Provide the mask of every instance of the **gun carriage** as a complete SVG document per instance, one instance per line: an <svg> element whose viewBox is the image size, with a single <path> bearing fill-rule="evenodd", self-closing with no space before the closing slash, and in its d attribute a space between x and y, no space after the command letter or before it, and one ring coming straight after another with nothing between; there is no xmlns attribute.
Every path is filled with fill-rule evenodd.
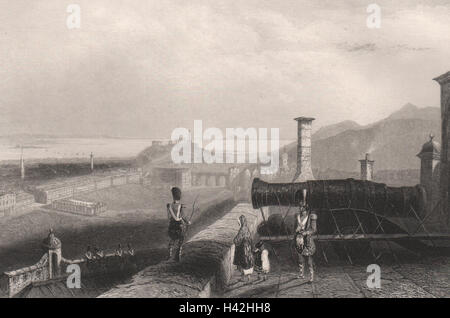
<svg viewBox="0 0 450 318"><path fill-rule="evenodd" d="M421 185L409 187L389 187L384 184L368 181L350 179L336 180L318 180L296 183L268 183L255 177L252 184L251 197L253 208L271 207L271 215L259 226L258 231L264 240L279 241L285 241L292 240L294 215L299 204L303 201L318 215L318 232L315 240L322 241L341 246L351 263L352 261L351 249L356 250L355 254L359 254L363 251L374 254L370 242L375 241L383 241L388 244L392 240L409 249L427 251L435 239L448 239L449 235L445 233L430 233L425 226L425 222L432 211L426 211L427 202L426 193ZM308 195L303 198L304 189Z"/></svg>

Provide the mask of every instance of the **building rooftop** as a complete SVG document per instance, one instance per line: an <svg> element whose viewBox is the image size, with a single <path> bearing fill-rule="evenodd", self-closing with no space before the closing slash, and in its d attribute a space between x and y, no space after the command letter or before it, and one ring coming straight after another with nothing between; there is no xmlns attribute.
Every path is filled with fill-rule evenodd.
<svg viewBox="0 0 450 318"><path fill-rule="evenodd" d="M443 84L444 84L448 82L450 82L450 71L433 79L434 80L438 82L438 83L442 85Z"/></svg>
<svg viewBox="0 0 450 318"><path fill-rule="evenodd" d="M315 118L309 117L296 117L298 118L294 118L294 120L299 121L311 121L315 120Z"/></svg>
<svg viewBox="0 0 450 318"><path fill-rule="evenodd" d="M51 228L49 234L47 238L43 240L43 245L45 248L52 249L56 249L61 248L61 242L54 234L53 230Z"/></svg>
<svg viewBox="0 0 450 318"><path fill-rule="evenodd" d="M429 137L431 139L425 143L424 143L420 152L417 156L419 156L419 158L422 154L429 153L436 154L440 154L441 149L441 145L437 142L433 140L434 138L434 137L431 133Z"/></svg>
<svg viewBox="0 0 450 318"><path fill-rule="evenodd" d="M366 152L365 159L359 160L360 162L364 163L368 162L369 163L375 163L373 162L375 161L370 159L370 155L367 153Z"/></svg>

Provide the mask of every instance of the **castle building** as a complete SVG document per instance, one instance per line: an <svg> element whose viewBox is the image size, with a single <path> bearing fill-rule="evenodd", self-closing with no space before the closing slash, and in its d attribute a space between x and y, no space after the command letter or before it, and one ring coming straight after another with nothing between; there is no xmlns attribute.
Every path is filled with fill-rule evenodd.
<svg viewBox="0 0 450 318"><path fill-rule="evenodd" d="M152 146L161 146L162 145L162 141L160 140L153 140L152 142Z"/></svg>
<svg viewBox="0 0 450 318"><path fill-rule="evenodd" d="M153 173L156 183L166 184L172 186L176 186L184 189L192 187L192 169L184 167L156 167L153 169ZM202 185L206 185L207 182L212 182L212 180L205 180ZM197 183L199 180L197 177Z"/></svg>

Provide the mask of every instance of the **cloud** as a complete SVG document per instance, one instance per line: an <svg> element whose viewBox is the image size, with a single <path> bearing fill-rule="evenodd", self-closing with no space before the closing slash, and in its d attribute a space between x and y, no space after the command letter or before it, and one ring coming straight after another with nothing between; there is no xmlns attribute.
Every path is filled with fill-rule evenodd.
<svg viewBox="0 0 450 318"><path fill-rule="evenodd" d="M80 133L156 137L168 137L174 127L192 125L194 119L203 119L208 126L227 127L280 127L282 137L290 138L295 136L295 123L290 119L303 115L316 117L315 127L347 119L355 120L363 124L377 120L409 101L419 104L437 106L439 99L436 85L430 79L447 71L450 50L449 5L444 1L377 1L382 10L382 28L374 30L366 27L367 9L360 1L253 1L123 1L78 1L82 10L82 27L78 31L65 28L65 5L59 1L16 1L3 4L0 16L3 22L0 38L3 49L0 53L1 72L4 80L0 82L0 107L11 125L0 132L23 131L50 133Z"/></svg>
<svg viewBox="0 0 450 318"><path fill-rule="evenodd" d="M352 44L346 43L337 44L339 45L337 46L349 52L357 52L359 51L372 52L378 49L375 43L354 44Z"/></svg>

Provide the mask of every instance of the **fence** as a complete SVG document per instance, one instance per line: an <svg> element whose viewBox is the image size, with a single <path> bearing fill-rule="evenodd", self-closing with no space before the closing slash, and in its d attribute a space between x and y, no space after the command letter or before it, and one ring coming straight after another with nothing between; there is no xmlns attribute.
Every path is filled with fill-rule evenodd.
<svg viewBox="0 0 450 318"><path fill-rule="evenodd" d="M16 195L13 193L6 193L4 194L0 194L0 216L6 216L12 214L14 211L16 200Z"/></svg>
<svg viewBox="0 0 450 318"><path fill-rule="evenodd" d="M71 199L64 199L60 200L52 201L52 208L56 210L66 212L83 215L92 216L97 215L106 211L106 205L101 202L90 202Z"/></svg>
<svg viewBox="0 0 450 318"><path fill-rule="evenodd" d="M49 204L56 200L65 199L73 197L75 194L103 189L113 186L123 185L133 183L141 183L141 173L133 173L129 174L125 174L105 177L92 178L82 181L78 180L73 183L68 182L56 183L35 188L35 198L36 202L44 204Z"/></svg>

